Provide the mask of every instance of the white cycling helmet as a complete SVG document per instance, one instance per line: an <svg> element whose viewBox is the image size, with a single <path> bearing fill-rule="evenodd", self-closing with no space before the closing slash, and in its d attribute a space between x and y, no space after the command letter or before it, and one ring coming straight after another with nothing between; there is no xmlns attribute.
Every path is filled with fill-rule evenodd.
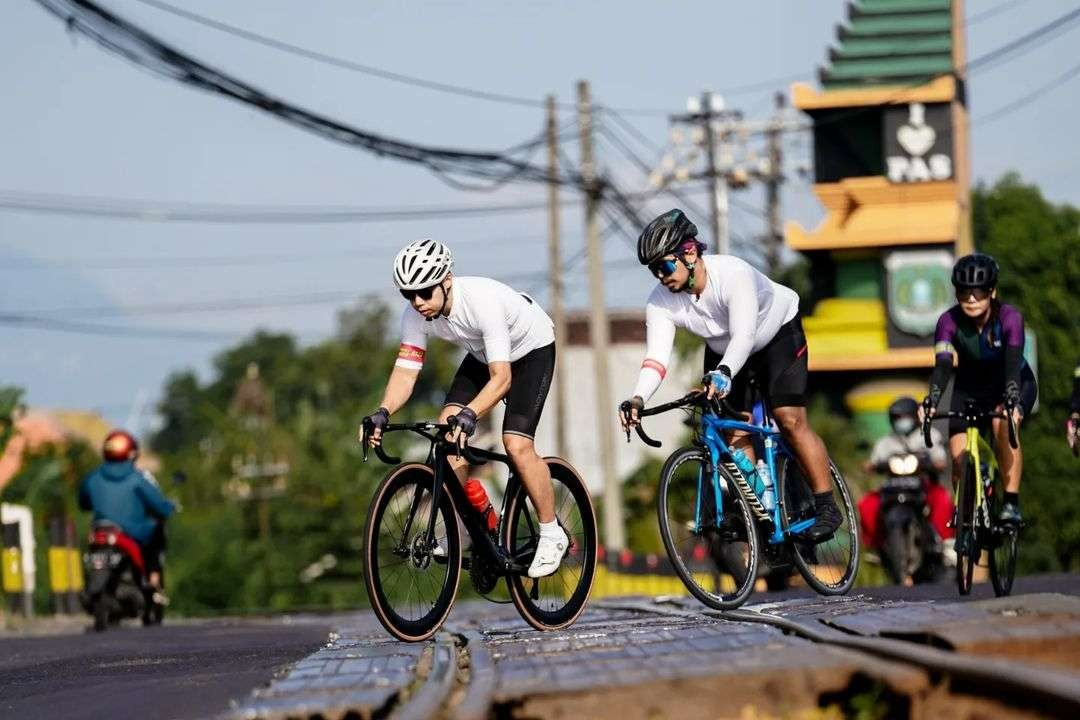
<svg viewBox="0 0 1080 720"><path fill-rule="evenodd" d="M424 239L409 244L398 253L394 261L394 282L400 290L419 290L439 284L450 272L453 266L452 252L443 244L433 239Z"/></svg>

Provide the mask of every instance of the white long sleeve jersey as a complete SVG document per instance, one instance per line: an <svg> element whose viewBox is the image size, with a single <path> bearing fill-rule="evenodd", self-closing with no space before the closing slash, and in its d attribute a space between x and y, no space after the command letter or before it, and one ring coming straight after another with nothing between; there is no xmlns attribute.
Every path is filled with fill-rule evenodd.
<svg viewBox="0 0 1080 720"><path fill-rule="evenodd" d="M646 310L647 336L646 356L633 394L647 400L655 393L666 374L677 328L683 328L702 338L711 349L722 357L721 363L735 375L742 369L750 355L766 346L773 338L781 326L795 317L799 306L798 295L789 288L774 282L741 259L730 255L706 255L701 258L707 273L706 287L699 297L687 292L673 293L659 283L649 297Z"/></svg>
<svg viewBox="0 0 1080 720"><path fill-rule="evenodd" d="M422 368L429 334L461 346L484 364L500 361L516 361L530 352L554 342L553 321L536 302L506 285L493 279L467 276L453 278L453 304L448 316L438 316L430 322L409 306L404 307L401 319L401 344L395 365L416 370Z"/></svg>

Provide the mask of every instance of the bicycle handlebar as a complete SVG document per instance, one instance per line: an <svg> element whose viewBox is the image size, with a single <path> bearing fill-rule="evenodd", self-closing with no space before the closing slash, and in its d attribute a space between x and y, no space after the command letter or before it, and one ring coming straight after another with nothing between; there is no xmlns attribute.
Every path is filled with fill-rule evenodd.
<svg viewBox="0 0 1080 720"><path fill-rule="evenodd" d="M410 431L421 435L433 442L451 445L449 441L445 439L445 434L453 431L458 426L454 423L417 422L419 423L406 423L388 424L383 428L382 438L391 432L404 431ZM471 465L484 465L487 461L473 454L469 446L459 447L453 443L454 454L464 459ZM368 420L363 423L363 435L361 442L363 449L363 462L367 461L369 445L368 441L374 429L374 424ZM372 446L378 458L383 462L389 465L400 465L401 459L396 456L389 455L381 444Z"/></svg>
<svg viewBox="0 0 1080 720"><path fill-rule="evenodd" d="M1013 418L1012 410L1017 406L1014 402L1005 402L1003 412L991 412L973 409L970 405L963 411L950 411L946 413L930 413L931 406L927 397L923 403L924 410L923 429L924 442L927 448L932 448L932 441L930 433L931 421L937 419L963 418L969 421L973 418L978 419L1003 419L1007 421L1008 439L1009 444L1012 449L1018 449L1018 444L1016 424Z"/></svg>
<svg viewBox="0 0 1080 720"><path fill-rule="evenodd" d="M719 413L738 417L743 415L729 404L725 399L713 398L708 400L706 391L694 390L675 400L649 408L644 408L638 411L639 423L633 427L639 438L646 444L655 448L662 447L662 443L649 437L645 431L640 420L646 417L660 414L675 409L679 409L694 405L705 407L711 407ZM620 406L620 411L624 413L629 412L630 406L629 401L624 401ZM630 442L630 430L626 429L627 442Z"/></svg>

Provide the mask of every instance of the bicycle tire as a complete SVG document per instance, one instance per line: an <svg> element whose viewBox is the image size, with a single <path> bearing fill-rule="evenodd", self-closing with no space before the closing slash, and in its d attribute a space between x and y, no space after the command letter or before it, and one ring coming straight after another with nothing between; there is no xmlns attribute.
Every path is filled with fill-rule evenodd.
<svg viewBox="0 0 1080 720"><path fill-rule="evenodd" d="M975 503L975 472L973 459L969 453L965 452L962 462L963 468L957 494L956 511L957 515L956 530L956 538L961 547L956 553L956 579L959 593L962 597L971 593L974 569L979 553L979 545L974 523Z"/></svg>
<svg viewBox="0 0 1080 720"><path fill-rule="evenodd" d="M845 479L831 458L829 464L833 487L834 499L845 521L831 538L816 544L799 541L797 537L788 536L794 564L808 585L820 594L828 596L843 595L849 591L855 580L858 572L860 543L857 511ZM792 457L783 456L783 485L786 499L792 497L792 491L800 487L791 483L802 483L808 493L808 486L803 478L794 476L788 471L793 467L800 475L802 471ZM784 515L785 531L797 522L806 518L805 504L786 502ZM829 570L841 566L841 571Z"/></svg>
<svg viewBox="0 0 1080 720"><path fill-rule="evenodd" d="M418 556L415 547L427 527L434 476L432 468L421 463L408 463L393 469L377 488L368 510L363 557L363 574L371 607L378 620L391 635L406 642L418 642L430 638L444 622L454 602L460 577L462 554L457 516L451 496L445 492L441 493L436 526L436 538L440 545L445 542L445 562L434 558L434 553ZM446 566L441 581L437 571L424 576L434 598L421 597L426 588L418 582L417 575L433 567ZM414 589L417 601L406 617L402 605L412 597ZM415 516L408 538L402 537L409 523L402 517L402 513ZM404 577L411 577L403 598L399 591ZM403 556L394 550L405 546L409 555Z"/></svg>
<svg viewBox="0 0 1080 720"><path fill-rule="evenodd" d="M551 575L536 579L518 575L506 576L507 584L513 604L529 625L539 630L557 630L570 626L584 609L591 591L596 566L598 535L595 513L587 487L572 466L562 458L548 457L544 459L549 468L555 493L556 515L571 541L571 545L558 570ZM530 550L534 550L537 542L538 520L524 486L518 483L516 492L509 498L506 507L507 516L503 524L503 545L514 559L531 562Z"/></svg>
<svg viewBox="0 0 1080 720"><path fill-rule="evenodd" d="M683 481L679 489L672 490L673 479L681 466L688 462L695 462L704 467L710 465L707 453L699 447L684 447L674 452L666 461L662 469L657 495L657 510L660 533L666 551L676 573L689 592L705 605L718 610L734 609L743 604L753 591L757 573L758 559L758 530L749 506L722 464L716 469L732 491L723 495L730 510L725 512L723 522L733 522L732 533L745 535L746 549L739 551L749 565L741 569L742 579L733 572L729 572L735 587L731 593L724 593L719 571L709 576L716 591L711 591L701 585L704 573L699 571L697 575L679 550L686 548L693 559L702 542L707 542L714 557L728 555L720 545L726 544L718 529L709 540L704 532L697 535L686 527L697 496L696 483L690 488L682 487L690 483ZM727 542L728 545L743 544Z"/></svg>
<svg viewBox="0 0 1080 720"><path fill-rule="evenodd" d="M1014 585L1017 557L1019 528L999 527L996 523L1004 503L1004 479L999 471L994 473L989 497L991 522L995 524L993 541L988 548L990 577L996 597L1009 596Z"/></svg>

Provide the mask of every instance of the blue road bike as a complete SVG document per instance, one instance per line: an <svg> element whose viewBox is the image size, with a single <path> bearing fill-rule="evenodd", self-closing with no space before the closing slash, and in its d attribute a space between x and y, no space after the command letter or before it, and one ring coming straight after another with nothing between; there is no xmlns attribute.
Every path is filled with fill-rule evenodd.
<svg viewBox="0 0 1080 720"><path fill-rule="evenodd" d="M792 453L773 424L767 403L763 403L760 421L751 422L724 402L708 401L703 392L692 392L674 401L640 411L642 418L680 408L700 415L692 444L674 451L662 468L657 495L657 509L660 533L671 562L687 589L700 601L718 610L739 607L753 592L761 558L771 568L796 567L809 586L822 595L838 595L848 592L858 571L859 541L856 510L846 483L833 462L829 462L835 502L845 520L832 536L815 544L799 537L815 523L813 496ZM727 438L733 430L748 433L772 480L775 501L770 502L763 483L744 474L735 463ZM662 444L648 436L640 424L635 428L642 441L655 448Z"/></svg>

